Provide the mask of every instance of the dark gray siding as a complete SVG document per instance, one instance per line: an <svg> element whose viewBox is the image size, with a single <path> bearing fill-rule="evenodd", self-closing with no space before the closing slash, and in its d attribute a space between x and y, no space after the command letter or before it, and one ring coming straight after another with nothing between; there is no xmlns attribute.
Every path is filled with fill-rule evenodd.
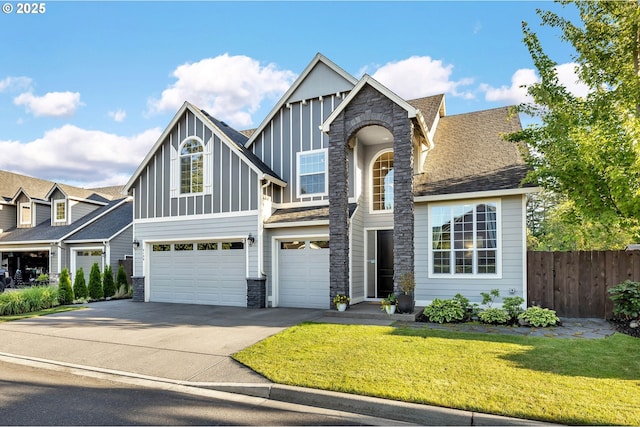
<svg viewBox="0 0 640 427"><path fill-rule="evenodd" d="M322 132L319 127L344 98L334 93L330 95L317 97L298 102L287 104L277 113L251 145L250 149L266 164L288 184L285 188L277 187L272 194L273 202L283 204L301 202L328 200L328 197L297 197L297 152L324 149L328 148L328 136Z"/></svg>
<svg viewBox="0 0 640 427"><path fill-rule="evenodd" d="M162 142L133 186L136 205L134 215L136 219L179 217L183 216L237 212L258 210L257 188L258 174L232 149L209 126L188 109ZM178 151L180 145L187 137L197 136L205 144L205 180L203 193L179 194L179 176L171 176L179 173L179 164Z"/></svg>
<svg viewBox="0 0 640 427"><path fill-rule="evenodd" d="M71 206L70 211L71 219L71 223L72 223L101 207L102 206L81 202L76 202L72 201L70 204Z"/></svg>
<svg viewBox="0 0 640 427"><path fill-rule="evenodd" d="M0 230L5 231L11 228L16 227L17 222L17 210L16 206L12 205L0 205Z"/></svg>

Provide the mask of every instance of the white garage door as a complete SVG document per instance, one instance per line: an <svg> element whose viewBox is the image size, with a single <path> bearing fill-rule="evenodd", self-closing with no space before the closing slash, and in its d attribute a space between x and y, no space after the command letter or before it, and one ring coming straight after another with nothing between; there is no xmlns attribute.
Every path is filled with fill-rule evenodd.
<svg viewBox="0 0 640 427"><path fill-rule="evenodd" d="M278 247L278 305L284 307L316 308L325 309L330 308L329 261L329 241L299 239L295 240L280 241Z"/></svg>
<svg viewBox="0 0 640 427"><path fill-rule="evenodd" d="M246 307L247 300L246 283L246 258L243 241L235 241L215 242L191 242L155 244L151 245L150 260L149 300L155 302L163 302L236 306Z"/></svg>

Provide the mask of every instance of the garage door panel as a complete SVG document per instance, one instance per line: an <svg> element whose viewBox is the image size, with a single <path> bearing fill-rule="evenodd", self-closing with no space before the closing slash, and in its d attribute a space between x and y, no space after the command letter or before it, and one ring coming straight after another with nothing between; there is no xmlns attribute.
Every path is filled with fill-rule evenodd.
<svg viewBox="0 0 640 427"><path fill-rule="evenodd" d="M246 254L245 249L223 250L221 243L216 244L217 249L205 250L197 250L199 244L193 243L193 250L175 250L150 252L150 300L160 302L170 302L235 306L246 306L246 280L245 276L246 260Z"/></svg>
<svg viewBox="0 0 640 427"><path fill-rule="evenodd" d="M283 246L290 248L296 246L287 244L280 246L278 257L278 305L285 307L318 308L322 309L329 308L330 291L329 282L329 248L313 249L307 240L303 245L296 249L283 249Z"/></svg>

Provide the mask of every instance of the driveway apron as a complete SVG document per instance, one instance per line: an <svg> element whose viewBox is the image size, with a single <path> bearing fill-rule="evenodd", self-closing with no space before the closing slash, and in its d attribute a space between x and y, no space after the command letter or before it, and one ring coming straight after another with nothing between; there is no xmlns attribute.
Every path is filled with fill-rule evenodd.
<svg viewBox="0 0 640 427"><path fill-rule="evenodd" d="M79 310L11 322L0 323L0 353L17 355L174 380L198 382L229 382L270 383L266 379L231 359L232 354L300 322L320 319L324 310L283 308L265 309L159 303L140 303L129 300L94 302Z"/></svg>

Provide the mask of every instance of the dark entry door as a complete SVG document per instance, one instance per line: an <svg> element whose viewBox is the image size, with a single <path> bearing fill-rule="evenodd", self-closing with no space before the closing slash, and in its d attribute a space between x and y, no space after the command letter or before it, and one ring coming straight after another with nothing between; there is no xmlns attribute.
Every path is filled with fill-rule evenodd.
<svg viewBox="0 0 640 427"><path fill-rule="evenodd" d="M377 230L377 298L385 298L394 291L394 284L393 282L394 270L393 235L393 230Z"/></svg>

